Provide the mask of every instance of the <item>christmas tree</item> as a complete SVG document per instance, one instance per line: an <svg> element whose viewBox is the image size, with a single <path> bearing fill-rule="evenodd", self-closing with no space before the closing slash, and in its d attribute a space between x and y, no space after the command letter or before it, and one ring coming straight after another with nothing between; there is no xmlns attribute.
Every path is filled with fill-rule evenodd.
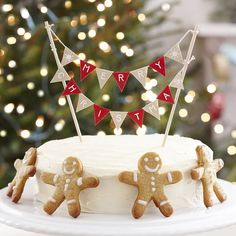
<svg viewBox="0 0 236 236"><path fill-rule="evenodd" d="M16 158L21 158L30 146L38 146L48 140L59 138L65 138L76 134L69 110L65 97L61 95L63 89L60 83L50 85L50 81L55 73L57 68L49 43L47 34L44 25L44 20L54 24L54 30L61 40L82 59L103 68L110 70L119 70L123 71L137 68L147 64L152 60L158 57L150 58L148 52L151 46L159 49L160 56L164 53L161 48L163 37L174 32L164 32L154 37L149 33L153 28L157 29L166 23L171 21L175 23L175 29L179 28L176 19L168 18L170 10L178 3L176 2L164 3L148 12L144 10L147 1L134 1L130 0L116 1L108 0L102 1L90 0L72 1L68 0L46 1L8 0L10 1L2 1L0 19L2 23L0 29L0 40L1 44L0 51L0 104L1 108L0 123L0 186L4 186L13 174L13 163ZM147 80L147 92L143 89L137 81L132 80L121 94L115 83L108 83L103 90L99 90L96 74L91 74L85 83L80 84L85 94L95 102L113 110L132 110L144 105L153 95L152 88L156 88L157 82L152 73ZM93 124L93 109L86 109L77 115L83 134L115 134L114 124L107 118L96 127ZM166 123L165 108L161 106L160 110L163 117L161 122L153 122L153 118L147 116L144 127L139 128L129 119L123 125L123 133L141 133L163 132ZM78 81L79 73L79 63L76 61L65 67L68 73ZM55 42L59 56L62 57L64 48L55 38Z"/></svg>

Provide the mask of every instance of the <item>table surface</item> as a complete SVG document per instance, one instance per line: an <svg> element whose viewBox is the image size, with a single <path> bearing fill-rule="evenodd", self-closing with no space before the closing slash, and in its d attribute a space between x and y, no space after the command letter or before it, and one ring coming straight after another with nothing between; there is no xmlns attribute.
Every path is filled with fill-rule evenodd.
<svg viewBox="0 0 236 236"><path fill-rule="evenodd" d="M4 235L11 236L16 236L14 235L21 236L46 236L42 234L31 233L33 232L27 232L22 230L16 229L0 224L0 229L1 235L6 236ZM209 232L205 233L190 235L193 236L222 236L223 234L229 236L235 236L236 234L236 225L233 226L219 230Z"/></svg>

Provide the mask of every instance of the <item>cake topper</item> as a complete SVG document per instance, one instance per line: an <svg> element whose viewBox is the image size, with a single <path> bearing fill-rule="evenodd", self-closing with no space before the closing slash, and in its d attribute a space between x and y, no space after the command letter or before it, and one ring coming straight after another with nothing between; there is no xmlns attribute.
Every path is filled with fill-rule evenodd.
<svg viewBox="0 0 236 236"><path fill-rule="evenodd" d="M142 128L145 111L157 119L160 119L158 100L173 104L168 120L162 145L164 147L169 133L173 118L181 91L184 87L183 84L185 75L189 64L194 58L192 55L193 47L198 33L198 29L197 25L193 30L188 30L179 41L162 56L158 58L146 66L130 71L112 71L96 67L96 66L84 60L79 59L77 55L64 44L52 29L52 26L45 22L45 27L47 31L51 46L58 68L58 69L51 81L51 83L62 82L64 89L63 93L66 97L69 105L72 116L77 133L82 142L82 136L77 118L76 117L75 110L71 101L70 95L74 94L78 94L78 100L76 110L78 112L86 108L93 106L94 114L94 122L96 126L101 121L109 114L110 114L116 128L119 129L127 116L128 116L140 127ZM154 71L165 77L166 75L166 67L165 58L168 58L182 65L182 67L179 72L175 75L170 84L166 84L165 86L157 96L155 100L147 104L143 107L132 111L112 111L109 109L96 104L85 95L79 87L74 79L69 76L64 68L64 66L78 59L80 60L80 81L85 81L88 76L95 70L101 90L112 76L116 82L121 92L123 91L131 75L140 82L143 87L145 87L149 66ZM187 53L186 59L184 59L179 45L190 32L192 37ZM63 58L60 62L55 45L53 40L53 36L61 43L64 48ZM173 97L170 87L177 88L175 95ZM66 81L70 81L67 84Z"/></svg>

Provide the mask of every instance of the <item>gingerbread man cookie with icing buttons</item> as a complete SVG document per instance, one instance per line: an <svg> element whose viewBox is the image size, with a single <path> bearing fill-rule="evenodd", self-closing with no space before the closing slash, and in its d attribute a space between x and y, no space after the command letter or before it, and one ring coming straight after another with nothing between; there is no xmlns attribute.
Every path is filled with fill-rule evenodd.
<svg viewBox="0 0 236 236"><path fill-rule="evenodd" d="M218 199L221 202L226 201L227 197L222 188L218 182L216 173L223 168L224 164L223 160L221 159L217 159L213 160L213 155L211 155L209 151L206 147L207 146L198 146L196 149L197 156L198 160L198 166L195 168L191 170L191 175L192 179L197 180L201 180L203 188L204 202L205 206L208 207L212 207L214 204L214 194Z"/></svg>
<svg viewBox="0 0 236 236"><path fill-rule="evenodd" d="M41 176L42 181L45 183L56 187L54 192L52 196L44 206L44 211L49 215L53 214L62 203L64 201L66 201L69 214L75 218L79 216L81 211L80 204L79 196L81 191L87 188L93 188L98 186L99 182L98 177L82 177L83 171L83 167L81 161L74 157L69 157L63 162L62 169L63 175L58 175L53 173L43 172Z"/></svg>
<svg viewBox="0 0 236 236"><path fill-rule="evenodd" d="M138 188L138 195L133 206L132 213L133 217L137 219L141 217L144 213L146 208L151 200L156 205L164 216L169 217L173 212L173 208L169 202L167 197L164 192L164 185L174 184L178 182L182 179L182 173L179 171L173 171L165 173L161 173L159 172L161 168L162 164L161 157L160 159L159 155L153 152L148 152L142 156L139 160L138 165L138 171L132 172L127 171L120 173L119 178L120 181L127 184L132 185Z"/></svg>
<svg viewBox="0 0 236 236"><path fill-rule="evenodd" d="M8 184L7 196L11 198L12 202L17 203L21 198L26 183L29 178L34 176L36 172L36 168L35 165L37 157L37 149L35 148L30 148L25 154L23 160L17 159L14 164L14 166L16 170L16 174L14 178L11 183Z"/></svg>

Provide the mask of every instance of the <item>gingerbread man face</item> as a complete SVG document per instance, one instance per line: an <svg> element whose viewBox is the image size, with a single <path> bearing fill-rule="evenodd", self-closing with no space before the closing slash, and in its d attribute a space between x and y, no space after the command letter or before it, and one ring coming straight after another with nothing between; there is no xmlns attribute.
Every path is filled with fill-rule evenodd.
<svg viewBox="0 0 236 236"><path fill-rule="evenodd" d="M64 174L67 175L79 175L81 174L83 170L81 162L76 158L72 157L68 157L63 163L62 169Z"/></svg>
<svg viewBox="0 0 236 236"><path fill-rule="evenodd" d="M151 152L144 154L140 159L138 165L138 167L140 172L151 173L157 173L160 169L162 165L162 162L158 154L153 152Z"/></svg>

